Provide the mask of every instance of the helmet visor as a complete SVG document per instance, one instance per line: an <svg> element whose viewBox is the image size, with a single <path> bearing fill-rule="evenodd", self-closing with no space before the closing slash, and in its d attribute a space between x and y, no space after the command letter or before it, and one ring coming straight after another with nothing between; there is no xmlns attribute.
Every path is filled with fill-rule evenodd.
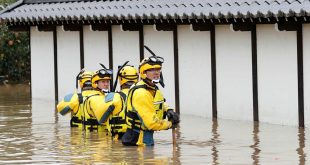
<svg viewBox="0 0 310 165"><path fill-rule="evenodd" d="M106 69L102 69L98 71L98 75L100 78L109 77L112 75L113 71L109 69L105 70Z"/></svg>
<svg viewBox="0 0 310 165"><path fill-rule="evenodd" d="M155 56L151 56L153 57L149 57L149 62L158 63L163 63L164 62L164 58L163 57Z"/></svg>
<svg viewBox="0 0 310 165"><path fill-rule="evenodd" d="M164 62L164 58L162 57L156 56L152 56L148 58L140 65L140 66L146 63L151 64L149 65L154 65L159 64L160 65Z"/></svg>

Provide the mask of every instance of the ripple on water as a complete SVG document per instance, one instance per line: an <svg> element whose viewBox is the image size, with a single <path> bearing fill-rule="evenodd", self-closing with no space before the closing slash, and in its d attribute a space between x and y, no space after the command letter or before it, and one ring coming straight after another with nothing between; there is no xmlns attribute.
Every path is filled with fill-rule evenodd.
<svg viewBox="0 0 310 165"><path fill-rule="evenodd" d="M0 119L1 123L0 128L0 164L307 164L307 155L310 151L305 145L310 136L308 129L301 130L295 127L290 127L262 124L256 125L251 122L243 122L227 120L213 120L206 118L186 115L182 115L180 126L174 133L170 130L155 132L154 136L155 140L155 147L126 147L122 145L120 141L116 142L102 132L84 132L78 129L69 127L69 116L61 116L55 112L55 106L54 101L47 102L37 101L31 101L26 94L22 94L10 100L6 97L0 101ZM175 144L172 137L175 136Z"/></svg>

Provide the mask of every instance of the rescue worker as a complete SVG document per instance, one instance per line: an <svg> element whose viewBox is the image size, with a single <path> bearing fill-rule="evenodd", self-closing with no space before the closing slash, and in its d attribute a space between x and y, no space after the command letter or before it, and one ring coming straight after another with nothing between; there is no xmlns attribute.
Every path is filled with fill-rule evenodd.
<svg viewBox="0 0 310 165"><path fill-rule="evenodd" d="M130 89L127 99L126 106L126 117L127 129L125 133L122 138L122 144L130 146L134 145L143 146L145 145L150 146L154 145L153 135L154 131L165 130L171 128L175 128L179 122L179 118L178 114L168 107L162 94L157 85L160 81L161 70L164 59L158 56L152 56L142 60L139 66L139 72L141 80ZM164 120L165 116L167 116L169 120Z"/></svg>
<svg viewBox="0 0 310 165"><path fill-rule="evenodd" d="M92 110L90 103L92 102L89 100L92 100L97 97L94 96L103 96L107 93L109 92L110 81L112 76L112 71L110 70L100 69L93 74L91 78L91 84L92 88L98 93L96 95L92 95L86 98L85 99L84 107L84 112L82 115L84 126L91 131L94 130L102 131L106 131L107 130L106 125L105 123L99 124L96 117L95 117L93 109Z"/></svg>
<svg viewBox="0 0 310 165"><path fill-rule="evenodd" d="M84 98L88 97L92 95L101 94L93 90L92 86L91 79L94 73L90 71L87 71L81 70L77 77L77 80L79 84L81 91L81 93L75 93L66 95L62 101L57 105L57 110L61 115L65 115L71 111L72 117L70 121L70 126L72 127L76 127L83 128L82 123L83 125L83 113L84 113L83 109L84 105L83 102Z"/></svg>
<svg viewBox="0 0 310 165"><path fill-rule="evenodd" d="M127 96L129 90L132 85L138 81L138 73L136 69L132 66L128 65L125 65L119 72L119 79L120 87L121 91L117 92L118 93L122 96L123 102L124 103L122 111L118 114L112 116L109 121L109 126L111 130L112 136L113 136L115 141L116 141L122 137L125 132L127 127L125 117L125 111L124 106L125 108L125 103Z"/></svg>
<svg viewBox="0 0 310 165"><path fill-rule="evenodd" d="M105 69L101 69L97 71L96 72L93 76L92 75L91 82L93 89L99 91L104 95L108 93L109 93L110 83L110 81L112 77L112 70Z"/></svg>
<svg viewBox="0 0 310 165"><path fill-rule="evenodd" d="M82 128L82 124L83 118L82 120L83 108L83 98L87 97L88 97L97 93L93 90L91 82L91 77L92 77L94 73L90 71L85 71L87 72L82 72L78 77L79 85L81 90L81 94L78 93L79 97L80 97L79 99L80 104L77 112L73 112L72 115L72 117L70 123L71 127L75 127L80 126L78 127ZM82 99L81 96L83 97Z"/></svg>
<svg viewBox="0 0 310 165"><path fill-rule="evenodd" d="M125 65L121 70L119 75L119 79L120 85L121 93L125 94L127 97L128 93L128 92L131 86L138 81L138 77L139 78L137 70L132 66L130 65Z"/></svg>
<svg viewBox="0 0 310 165"><path fill-rule="evenodd" d="M77 93L66 95L64 99L57 105L57 109L60 114L64 115L71 111L78 116L77 123L82 123L82 129L87 130L94 131L92 130L102 131L106 131L106 122L110 115L115 113L119 113L122 108L122 100L120 95L113 93L109 93L109 86L112 75L112 70L104 69L100 69L90 76L83 76L89 80L87 81L81 78L80 73L77 78L80 82L88 85L88 89L92 89L87 92L86 91L81 94ZM91 88L89 87L89 83L91 83Z"/></svg>
<svg viewBox="0 0 310 165"><path fill-rule="evenodd" d="M111 130L105 126L109 125L108 124L108 119L111 118L111 115L115 115L119 113L122 109L123 103L123 101L120 95L121 94L110 92L110 81L112 77L112 70L106 69L101 69L97 71L96 71L94 75L92 76L91 81L93 89L101 93L100 95L95 95L90 97L85 100L86 110L84 115L86 120L90 125L97 126L100 128L108 129L109 133Z"/></svg>

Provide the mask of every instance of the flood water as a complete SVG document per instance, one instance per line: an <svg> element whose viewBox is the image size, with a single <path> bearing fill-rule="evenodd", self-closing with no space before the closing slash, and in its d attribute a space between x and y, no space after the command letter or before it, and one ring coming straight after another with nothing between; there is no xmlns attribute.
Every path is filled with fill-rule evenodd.
<svg viewBox="0 0 310 165"><path fill-rule="evenodd" d="M35 100L31 100L29 86L25 85L17 85L13 86L0 86L0 164L277 164L281 165L286 164L290 165L295 164L310 164L307 156L310 150L308 146L310 134L308 129L300 129L297 127L263 124L255 124L251 122L224 120L211 121L211 119L187 115L182 115L181 120L180 127L175 130L175 138L176 144L173 145L172 134L172 130L163 131L155 133L155 147L124 147L120 141L116 142L111 140L111 138L102 132L84 132L69 126L69 116L60 116L55 111L55 104L53 101Z"/></svg>

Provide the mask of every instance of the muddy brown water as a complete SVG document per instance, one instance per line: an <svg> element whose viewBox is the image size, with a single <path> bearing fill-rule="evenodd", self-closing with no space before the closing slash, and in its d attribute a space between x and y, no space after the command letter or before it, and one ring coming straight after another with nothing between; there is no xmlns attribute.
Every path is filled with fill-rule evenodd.
<svg viewBox="0 0 310 165"><path fill-rule="evenodd" d="M257 124L245 121L220 120L213 120L206 118L182 114L180 126L176 131L176 146L172 142L172 130L155 132L155 147L126 147L122 145L120 141L116 142L111 140L111 138L102 132L84 132L78 129L69 127L69 116L60 116L55 111L55 105L54 101L39 100L31 100L30 95L30 89L28 85L15 85L13 86L0 86L0 164L256 164L277 164L281 165L286 164L290 165L295 164L309 164L307 156L310 150L307 144L310 136L309 130L291 126L272 125L263 123Z"/></svg>

